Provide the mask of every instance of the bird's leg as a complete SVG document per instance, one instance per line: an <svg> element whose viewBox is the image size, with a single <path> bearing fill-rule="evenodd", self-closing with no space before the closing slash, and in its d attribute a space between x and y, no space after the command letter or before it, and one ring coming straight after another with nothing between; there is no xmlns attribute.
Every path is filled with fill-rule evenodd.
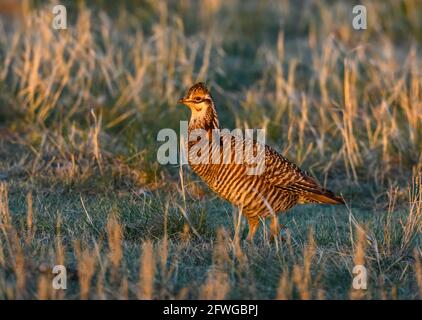
<svg viewBox="0 0 422 320"><path fill-rule="evenodd" d="M248 219L249 231L246 240L250 242L253 242L253 239L256 232L258 228L259 224L259 218L255 216L256 217L250 217L246 218Z"/></svg>
<svg viewBox="0 0 422 320"><path fill-rule="evenodd" d="M272 215L271 220L272 218L270 225L270 238L271 240L275 240L279 235L282 229L286 228L285 227L284 225L280 225L278 219L277 215ZM285 240L283 236L281 236L281 240L284 241L286 241Z"/></svg>
<svg viewBox="0 0 422 320"><path fill-rule="evenodd" d="M281 229L280 228L278 220L276 215L272 215L270 225L270 239L273 240L278 237L278 235Z"/></svg>

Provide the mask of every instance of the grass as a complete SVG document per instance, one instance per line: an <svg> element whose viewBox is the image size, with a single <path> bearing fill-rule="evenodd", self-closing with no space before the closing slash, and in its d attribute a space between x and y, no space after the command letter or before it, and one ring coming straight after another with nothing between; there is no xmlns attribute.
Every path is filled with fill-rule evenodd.
<svg viewBox="0 0 422 320"><path fill-rule="evenodd" d="M383 1L362 1L368 12L368 29L359 31L352 30L352 6L346 1L268 1L264 2L207 0L199 2L147 1L119 4L100 1L67 2L68 30L54 30L51 26L51 4L43 1L14 2L0 9L0 299L6 299L364 299L422 299L422 191L421 186L422 148L421 6L417 0ZM187 167L160 166L156 159L158 130L165 128L179 129L179 120L188 120L189 113L175 102L197 80L206 80L216 101L223 128L266 128L268 143L317 177L323 184L343 194L347 207L299 206L279 218L287 227L284 241L269 242L266 225L262 225L253 247L243 242L248 229L243 219L237 234L237 210L213 194ZM52 289L52 267L59 264L67 266L67 291ZM368 271L368 287L365 291L352 289L354 265L364 264Z"/></svg>

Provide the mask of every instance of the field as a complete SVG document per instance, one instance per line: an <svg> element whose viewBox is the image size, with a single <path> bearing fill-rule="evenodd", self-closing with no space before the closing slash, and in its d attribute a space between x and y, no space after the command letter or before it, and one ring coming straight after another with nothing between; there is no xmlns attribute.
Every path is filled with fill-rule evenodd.
<svg viewBox="0 0 422 320"><path fill-rule="evenodd" d="M52 3L45 1L22 1L0 0L0 299L422 299L422 2L417 0L361 1L367 10L367 30L356 30L352 28L353 13L350 1L245 1L237 0L129 1L122 3L107 1L62 1L67 9L67 30L55 30L52 26ZM166 127L179 132L179 121L189 119L189 110L176 102L195 81L205 81L211 89L223 128L266 128L266 142L315 176L322 184L342 194L347 206L300 205L279 218L286 227L283 237L270 242L267 225L262 222L253 246L244 241L248 228L245 219L238 220L238 210L212 193L187 166L161 165L157 162L157 132ZM67 290L55 290L52 286L54 265L67 267ZM363 264L367 271L367 290L353 289L354 266Z"/></svg>

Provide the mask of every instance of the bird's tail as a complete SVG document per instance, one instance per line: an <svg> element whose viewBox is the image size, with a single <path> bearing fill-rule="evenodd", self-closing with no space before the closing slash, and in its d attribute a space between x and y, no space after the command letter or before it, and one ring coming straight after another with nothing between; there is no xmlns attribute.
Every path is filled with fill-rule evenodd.
<svg viewBox="0 0 422 320"><path fill-rule="evenodd" d="M306 199L310 202L314 203L327 204L345 204L345 203L342 197L336 196L335 194L328 190L318 190L317 192L307 193L306 195Z"/></svg>
<svg viewBox="0 0 422 320"><path fill-rule="evenodd" d="M345 203L342 197L337 196L331 191L320 186L312 177L306 176L303 180L295 183L295 187L300 190L300 203L316 203L337 204L345 204Z"/></svg>
<svg viewBox="0 0 422 320"><path fill-rule="evenodd" d="M331 191L320 186L314 179L310 177L306 177L304 180L295 184L297 188L302 191L300 198L302 203L310 203L331 204L345 204L345 203L342 197L336 195Z"/></svg>

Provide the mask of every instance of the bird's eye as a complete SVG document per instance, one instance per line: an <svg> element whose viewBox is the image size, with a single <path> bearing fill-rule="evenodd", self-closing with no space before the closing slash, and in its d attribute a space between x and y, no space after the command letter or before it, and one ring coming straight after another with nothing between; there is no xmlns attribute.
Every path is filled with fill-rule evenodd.
<svg viewBox="0 0 422 320"><path fill-rule="evenodd" d="M200 102L201 101L201 97L195 97L195 101Z"/></svg>

